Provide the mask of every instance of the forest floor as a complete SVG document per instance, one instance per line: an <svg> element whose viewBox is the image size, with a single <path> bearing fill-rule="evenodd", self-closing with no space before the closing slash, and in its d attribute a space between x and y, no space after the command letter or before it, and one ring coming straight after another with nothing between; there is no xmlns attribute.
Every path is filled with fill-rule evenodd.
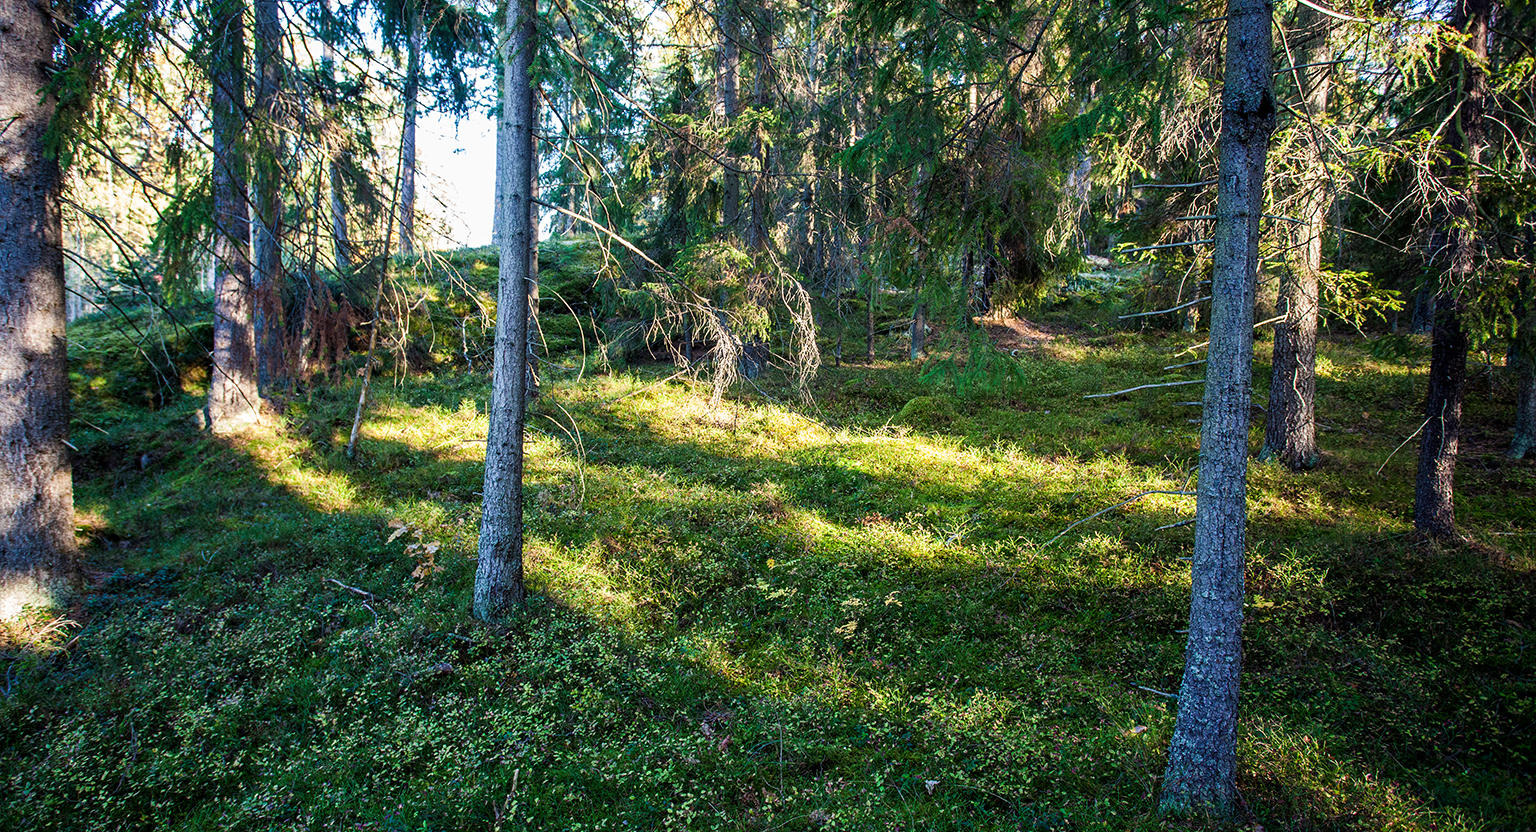
<svg viewBox="0 0 1536 832"><path fill-rule="evenodd" d="M1196 375L1161 369L1202 336L1013 321L1008 373L957 387L965 375L887 361L822 369L814 407L792 407L788 383L768 379L711 409L706 384L653 369L594 374L574 360L551 369L530 424L527 500L529 607L506 627L469 619L488 391L483 372L454 369L380 377L355 461L341 453L358 393L355 378L309 388L251 434L226 441L196 430L196 395L136 397L89 357L111 338L101 322L76 326L76 496L88 550L88 588L64 615L6 624L0 723L0 829L318 829L1133 830L1207 828L1207 823L1159 819L1154 809L1182 666L1193 500L1157 494L1065 529L1143 491L1185 489L1198 455L1193 386L1084 399L1085 395ZM1353 335L1326 339L1319 357L1322 465L1305 474L1255 462L1250 472L1250 541L1240 755L1241 829L1459 830L1535 828L1536 462L1503 460L1510 395L1497 371L1474 368L1457 489L1464 543L1445 547L1414 538L1408 517L1427 350L1411 340L1389 355ZM1265 341L1256 350L1258 388L1268 379Z"/></svg>

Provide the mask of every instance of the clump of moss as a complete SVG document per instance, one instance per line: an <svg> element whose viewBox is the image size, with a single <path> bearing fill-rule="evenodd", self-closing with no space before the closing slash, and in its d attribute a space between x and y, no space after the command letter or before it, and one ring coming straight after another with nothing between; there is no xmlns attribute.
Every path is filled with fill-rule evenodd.
<svg viewBox="0 0 1536 832"><path fill-rule="evenodd" d="M954 405L947 397L919 396L908 401L894 418L893 423L919 429L935 429L949 427L960 417Z"/></svg>

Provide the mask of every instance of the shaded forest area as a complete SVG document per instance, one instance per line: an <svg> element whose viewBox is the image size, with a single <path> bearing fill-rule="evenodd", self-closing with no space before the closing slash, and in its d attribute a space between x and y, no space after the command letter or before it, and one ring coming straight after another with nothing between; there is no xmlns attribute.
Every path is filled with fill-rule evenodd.
<svg viewBox="0 0 1536 832"><path fill-rule="evenodd" d="M0 0L10 28L0 54L0 251L0 664L0 826L9 829L1525 829L1536 825L1531 638L1536 557L1536 21L1529 3L1063 3L639 4L526 0L493 8L437 0L113 2L45 7ZM443 246L454 185L425 176L416 136L425 115L496 116L494 245Z"/></svg>

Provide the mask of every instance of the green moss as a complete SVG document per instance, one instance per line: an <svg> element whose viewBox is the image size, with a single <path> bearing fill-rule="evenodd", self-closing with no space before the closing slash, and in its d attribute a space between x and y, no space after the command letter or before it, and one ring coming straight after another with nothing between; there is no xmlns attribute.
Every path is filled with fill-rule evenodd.
<svg viewBox="0 0 1536 832"><path fill-rule="evenodd" d="M1199 449L1181 387L1107 400L1081 396L1165 379L1169 356L1199 337L1133 335L1076 346L1072 359L1020 356L1027 384L1005 392L941 397L907 365L825 367L815 409L790 410L791 382L767 374L756 389L711 410L706 384L660 374L550 375L529 429L525 502L532 603L508 626L470 622L488 393L482 372L412 376L377 386L356 460L340 454L358 391L354 381L313 388L268 429L233 441L198 433L185 395L158 410L80 389L75 473L89 584L70 609L80 638L53 658L12 656L0 706L0 829L484 829L503 824L540 829L1181 829L1156 815L1155 796L1174 713L1161 695L1178 687L1187 618L1191 500L1154 495L1093 519L1047 545L1066 526L1146 490L1183 490ZM1269 465L1252 466L1240 781L1248 825L1277 829L1475 829L1531 826L1529 637L1536 589L1530 466L1470 448L1458 475L1459 517L1475 545L1429 549L1406 534L1413 458L1392 452L1422 419L1393 404L1423 383L1422 372L1340 340L1324 344L1329 373L1320 383L1322 465L1303 476ZM90 324L71 331L82 362L119 336ZM1507 404L1472 387L1467 419L1490 425ZM567 339L583 324L556 316L544 323ZM430 564L410 543L437 543Z"/></svg>
<svg viewBox="0 0 1536 832"><path fill-rule="evenodd" d="M948 427L953 424L959 416L952 402L943 397L919 396L908 401L893 419L893 423L925 430L930 430Z"/></svg>

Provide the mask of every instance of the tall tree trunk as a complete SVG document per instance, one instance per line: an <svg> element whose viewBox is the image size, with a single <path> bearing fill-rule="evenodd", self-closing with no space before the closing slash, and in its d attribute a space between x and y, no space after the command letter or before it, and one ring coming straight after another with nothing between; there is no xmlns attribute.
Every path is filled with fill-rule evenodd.
<svg viewBox="0 0 1536 832"><path fill-rule="evenodd" d="M746 236L746 247L752 250L765 251L768 247L768 212L771 193L770 184L770 144L763 135L764 127L758 123L753 139L753 155L757 172L752 184L751 214ZM773 90L775 82L773 64L773 9L765 4L757 16L755 37L756 71L754 78L754 106L761 110L772 108L774 99Z"/></svg>
<svg viewBox="0 0 1536 832"><path fill-rule="evenodd" d="M581 200L588 182L585 161L576 138L579 125L585 118L585 105L573 85L570 96L570 105L566 120L568 131L565 152L573 169L573 177L567 186L567 207L571 214L579 215L581 211ZM680 179L686 167L685 147L678 143L681 149L673 152L677 167L672 175ZM564 234L572 236L580 231L580 223L572 216L560 217L564 222Z"/></svg>
<svg viewBox="0 0 1536 832"><path fill-rule="evenodd" d="M1192 597L1185 666L1160 802L1161 812L1231 816L1236 796L1236 748L1246 532L1246 484L1255 284L1268 143L1276 120L1272 84L1271 5L1265 0L1229 0L1214 250L1212 318L1201 434L1195 541L1192 559Z"/></svg>
<svg viewBox="0 0 1536 832"><path fill-rule="evenodd" d="M739 107L738 98L740 51L739 37L740 33L738 0L717 0L717 25L719 40L717 59L716 100L716 115L728 129L733 124ZM724 163L723 177L722 222L727 229L736 229L740 213L740 179L736 158L728 150L721 155Z"/></svg>
<svg viewBox="0 0 1536 832"><path fill-rule="evenodd" d="M326 151L326 163L328 183L330 224L333 247L334 266L337 273L347 276L352 268L352 255L349 236L344 195L343 154L340 136L332 135ZM323 39L321 64L324 77L333 90L336 82L334 48L328 36ZM326 18L330 16L329 1L322 4ZM333 107L337 102L333 99L326 102Z"/></svg>
<svg viewBox="0 0 1536 832"><path fill-rule="evenodd" d="M1536 286L1529 273L1524 273L1518 278L1516 288L1516 324L1508 355L1507 365L1515 372L1517 384L1516 414L1510 447L1506 454L1509 459L1522 459L1536 448L1536 296ZM1526 245L1528 258L1536 252L1528 232Z"/></svg>
<svg viewBox="0 0 1536 832"><path fill-rule="evenodd" d="M922 360L926 349L927 315L927 302L923 300L924 284L920 278L916 291L917 298L914 304L914 311L910 334L910 360L914 362Z"/></svg>
<svg viewBox="0 0 1536 832"><path fill-rule="evenodd" d="M876 317L876 306L878 294L878 277L871 268L868 273L868 296L866 318L866 363L873 365L876 360L875 335Z"/></svg>
<svg viewBox="0 0 1536 832"><path fill-rule="evenodd" d="M337 273L343 275L349 274L353 267L343 187L344 183L339 152L333 151L328 163L329 201L334 262Z"/></svg>
<svg viewBox="0 0 1536 832"><path fill-rule="evenodd" d="M925 98L924 113L929 135L926 144L924 157L916 166L911 193L911 206L909 212L915 225L923 229L927 226L926 210L927 194L937 149L934 131L937 118L935 103L933 52L925 48L923 62L923 87ZM910 361L917 362L923 358L926 348L928 306L925 295L925 279L920 275L914 288L913 317L910 332Z"/></svg>
<svg viewBox="0 0 1536 832"><path fill-rule="evenodd" d="M1453 17L1457 30L1468 36L1471 61L1456 52L1451 59L1458 65L1459 103L1456 128L1449 140L1454 174L1462 180L1447 208L1444 230L1436 235L1445 245L1435 245L1436 254L1450 259L1434 302L1431 363L1415 488L1414 527L1421 533L1441 539L1455 536L1453 493L1469 342L1463 326L1462 288L1473 278L1477 249L1478 171L1485 140L1484 112L1488 91L1485 71L1492 0L1461 0Z"/></svg>
<svg viewBox="0 0 1536 832"><path fill-rule="evenodd" d="M1313 469L1319 460L1315 419L1315 377L1322 239L1332 198L1320 127L1312 126L1303 144L1305 157L1299 213L1302 223L1293 229L1294 256L1280 273L1278 308L1283 309L1286 317L1276 328L1264 444L1259 459L1274 457L1293 470ZM1299 19L1307 40L1294 62L1307 68L1297 70L1307 116L1316 124L1326 113L1332 78L1331 51L1328 42L1332 28L1328 17L1306 6L1299 7Z"/></svg>
<svg viewBox="0 0 1536 832"><path fill-rule="evenodd" d="M532 201L540 198L538 148L537 143L531 141L529 169L530 173L529 190L530 203L529 218L529 260L527 284L528 299L527 346L525 389L525 401L535 401L540 393L537 350L542 339L539 327L539 269L538 256L539 216L532 206ZM531 82L528 92L530 118L535 118L538 96Z"/></svg>
<svg viewBox="0 0 1536 832"><path fill-rule="evenodd" d="M59 167L46 146L45 135L57 103L45 93L58 37L50 6L25 0L0 0L0 17L9 27L0 42L0 167L0 519L0 619L10 618L26 604L49 605L74 572L75 554L71 467L67 446L69 423L69 385L66 374L65 293Z"/></svg>
<svg viewBox="0 0 1536 832"><path fill-rule="evenodd" d="M249 133L258 138L254 166L255 225L253 237L254 258L255 318L259 389L268 391L281 384L288 365L285 346L282 297L283 281L280 241L281 197L281 146L279 94L282 82L282 55L278 0L254 0L256 69L255 123Z"/></svg>
<svg viewBox="0 0 1536 832"><path fill-rule="evenodd" d="M409 13L408 56L404 92L404 112L401 138L402 152L399 217L401 254L412 255L415 251L414 221L416 166L416 136L421 68L422 30L421 12L418 5L413 4Z"/></svg>
<svg viewBox="0 0 1536 832"><path fill-rule="evenodd" d="M210 71L213 138L214 253L217 270L214 310L214 343L208 405L209 424L215 433L236 432L258 421L259 397L256 380L256 356L253 323L254 298L249 250L250 233L246 183L244 66L246 57L243 0L219 0L212 23L215 29Z"/></svg>
<svg viewBox="0 0 1536 832"><path fill-rule="evenodd" d="M503 618L524 601L522 484L528 339L528 315L532 218L531 192L533 161L531 68L534 44L534 10L532 0L510 0L507 11L502 86L502 106L498 126L497 192L502 208L501 250L492 395L486 453L478 563L473 602L473 615L487 621Z"/></svg>

